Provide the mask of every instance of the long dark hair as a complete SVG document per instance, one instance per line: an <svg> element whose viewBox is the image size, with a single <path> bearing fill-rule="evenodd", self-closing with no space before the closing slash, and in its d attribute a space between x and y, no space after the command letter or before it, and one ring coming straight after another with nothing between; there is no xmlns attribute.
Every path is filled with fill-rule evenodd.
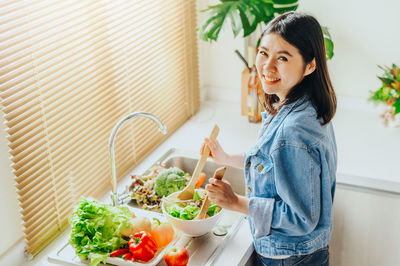
<svg viewBox="0 0 400 266"><path fill-rule="evenodd" d="M304 77L302 81L290 90L285 100L284 104L292 103L301 97L306 94L310 97L311 102L315 108L317 113L317 119L322 118L322 125L327 124L333 117L336 111L336 96L329 76L326 59L324 40L322 30L320 25L314 17L298 12L291 11L283 14L273 19L267 26L261 36L261 38L266 34L273 33L279 35L289 43L297 48L302 56L305 64L310 63L315 57L316 68L312 73ZM260 101L269 114L275 114L280 110L274 106L278 103L279 99L275 94L267 94L263 93Z"/></svg>

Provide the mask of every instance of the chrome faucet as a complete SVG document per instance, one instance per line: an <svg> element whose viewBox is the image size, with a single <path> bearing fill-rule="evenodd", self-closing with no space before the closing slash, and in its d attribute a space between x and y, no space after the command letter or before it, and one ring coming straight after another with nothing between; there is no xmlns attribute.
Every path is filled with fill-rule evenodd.
<svg viewBox="0 0 400 266"><path fill-rule="evenodd" d="M110 159L111 167L111 174L113 179L112 188L111 198L112 200L113 206L117 206L119 204L119 200L117 192L117 184L116 169L115 162L114 141L115 137L119 129L124 123L126 121L131 119L135 117L145 117L150 118L156 122L159 128L159 130L163 135L167 134L167 130L164 124L155 116L149 113L143 112L135 112L126 116L119 121L118 122L114 127L111 133L109 140Z"/></svg>

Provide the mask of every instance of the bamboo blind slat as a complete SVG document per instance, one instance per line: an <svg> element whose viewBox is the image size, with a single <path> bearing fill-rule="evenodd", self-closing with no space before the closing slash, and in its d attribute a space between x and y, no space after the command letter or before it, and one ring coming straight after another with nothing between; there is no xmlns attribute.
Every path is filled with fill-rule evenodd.
<svg viewBox="0 0 400 266"><path fill-rule="evenodd" d="M0 55L0 94L12 164L24 228L27 252L35 256L68 224L67 219L79 195L99 197L111 188L108 142L110 131L122 117L134 111L146 111L158 116L167 127L170 135L199 108L199 97L196 34L196 12L194 0L118 1L94 0L40 1L5 1L0 3L0 16L2 51ZM141 160L167 137L160 134L153 121L141 118L131 121L119 131L115 143L117 174L118 179L125 175Z"/></svg>

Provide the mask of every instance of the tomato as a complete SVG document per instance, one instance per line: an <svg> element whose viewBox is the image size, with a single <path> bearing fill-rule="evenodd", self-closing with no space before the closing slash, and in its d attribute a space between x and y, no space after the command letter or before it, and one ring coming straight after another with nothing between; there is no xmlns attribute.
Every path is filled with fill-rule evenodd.
<svg viewBox="0 0 400 266"><path fill-rule="evenodd" d="M187 251L184 247L178 247L174 246L167 250L167 251L164 256L165 261L168 266L183 266L187 265L189 259L189 255Z"/></svg>

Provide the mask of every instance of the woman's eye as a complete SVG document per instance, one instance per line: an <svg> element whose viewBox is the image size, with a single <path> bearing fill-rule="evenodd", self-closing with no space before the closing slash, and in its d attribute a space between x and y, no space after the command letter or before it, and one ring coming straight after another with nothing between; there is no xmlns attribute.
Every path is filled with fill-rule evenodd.
<svg viewBox="0 0 400 266"><path fill-rule="evenodd" d="M262 51L259 51L259 54L266 56L268 56L268 54L264 51L260 50Z"/></svg>
<svg viewBox="0 0 400 266"><path fill-rule="evenodd" d="M283 57L279 57L279 60L286 61L288 61L287 58L282 56Z"/></svg>

